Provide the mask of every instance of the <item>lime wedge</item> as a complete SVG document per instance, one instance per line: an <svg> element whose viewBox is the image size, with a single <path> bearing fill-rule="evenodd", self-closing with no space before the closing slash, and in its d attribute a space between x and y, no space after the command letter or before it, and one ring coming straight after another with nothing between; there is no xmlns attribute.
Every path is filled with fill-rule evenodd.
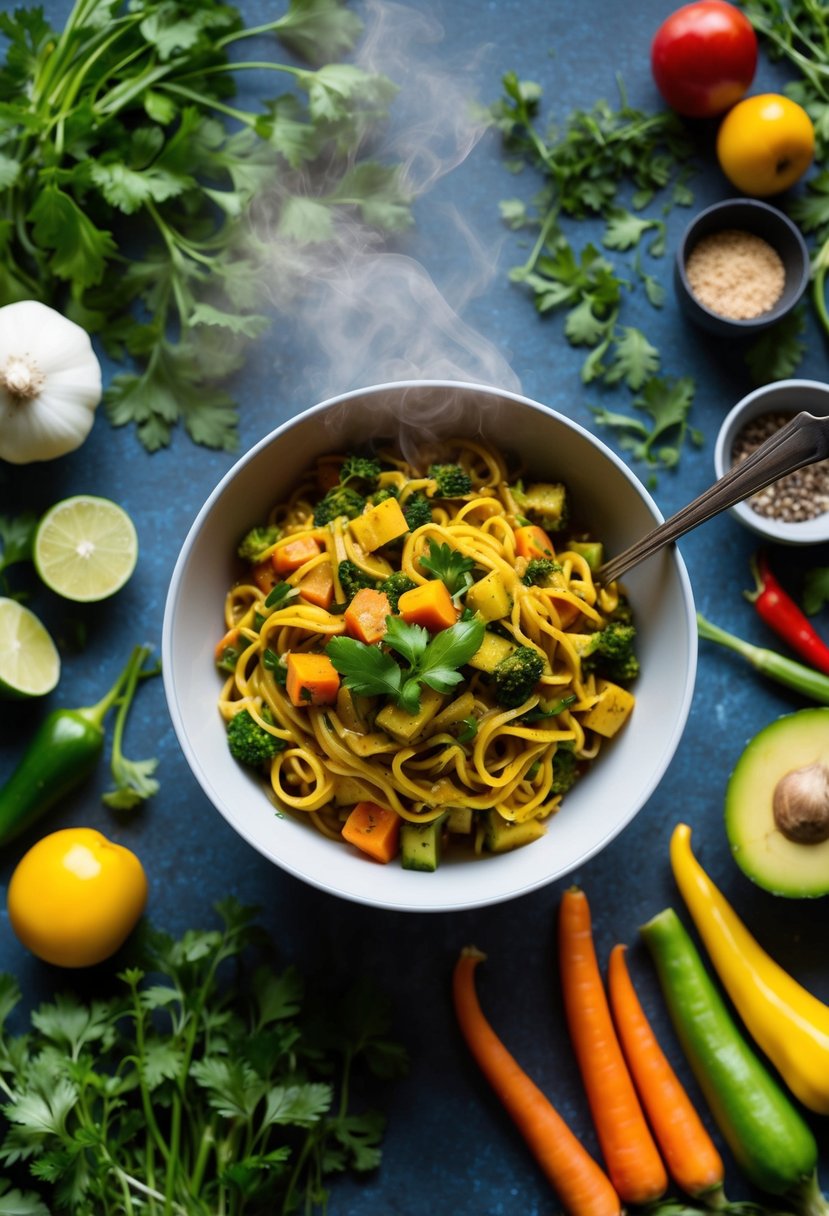
<svg viewBox="0 0 829 1216"><path fill-rule="evenodd" d="M7 697L35 697L47 694L57 685L60 674L60 658L56 647L49 633L36 615L15 600L0 596L0 695Z"/></svg>
<svg viewBox="0 0 829 1216"><path fill-rule="evenodd" d="M38 525L33 545L33 560L41 580L56 594L76 602L95 602L113 595L128 581L135 567L138 554L138 539L132 520L123 508L109 499L87 495L78 495L58 502L47 511Z"/></svg>

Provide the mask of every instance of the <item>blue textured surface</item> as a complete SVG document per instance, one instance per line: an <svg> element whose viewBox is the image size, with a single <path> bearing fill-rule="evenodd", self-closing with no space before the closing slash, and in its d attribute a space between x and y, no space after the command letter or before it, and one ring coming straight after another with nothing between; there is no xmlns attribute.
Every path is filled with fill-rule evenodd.
<svg viewBox="0 0 829 1216"><path fill-rule="evenodd" d="M143 687L128 729L131 755L158 754L161 793L131 821L119 822L99 802L105 771L51 816L48 827L89 824L135 849L147 867L152 920L174 933L211 922L213 903L229 893L258 906L282 954L309 973L369 972L385 983L394 1000L397 1031L412 1051L413 1071L388 1098L389 1126L382 1169L366 1183L337 1182L331 1216L422 1216L434 1212L471 1216L548 1213L557 1207L550 1190L472 1065L453 1023L449 990L450 970L460 947L472 941L489 955L478 976L482 1003L506 1042L592 1149L596 1145L564 1028L555 966L554 923L563 883L494 909L448 916L386 915L327 897L275 869L237 838L204 798L178 750L158 679ZM658 105L648 66L649 38L672 4L645 0L634 6L591 0L574 5L554 0L423 0L382 13L391 26L377 64L405 84L393 133L406 135L406 106L431 98L430 126L414 149L413 170L430 184L416 204L416 226L391 256L355 264L372 285L391 279L379 317L394 303L399 326L367 349L340 341L335 317L300 307L251 349L246 367L230 387L242 405L240 445L244 450L275 425L328 394L405 374L441 375L449 371L519 389L593 428L589 407L602 397L579 382L580 353L566 345L558 318L539 320L528 297L507 282L507 269L523 257L523 244L499 223L498 200L529 191L529 182L512 176L491 133L455 158L451 132L464 121L463 95L493 101L509 68L544 85L544 112L552 118L603 96L615 103L618 72L634 105ZM631 963L657 1025L687 1080L636 932L640 924L667 904L679 904L666 856L670 831L679 818L692 823L699 855L767 949L824 999L829 999L826 959L827 903L777 900L743 879L728 854L721 817L725 782L747 739L777 716L803 705L722 652L702 643L695 699L684 739L662 784L632 825L571 879L584 886L592 902L597 950L603 960L616 940L631 944ZM77 453L36 470L0 469L2 509L45 506L71 493L91 492L117 498L137 522L141 551L136 575L116 600L72 613L40 590L31 601L58 636L65 637L73 619L86 622L89 642L83 654L65 654L62 680L48 704L83 704L98 699L138 639L159 643L166 586L181 542L197 509L234 458L196 447L179 431L169 449L149 457L129 429L113 430L101 412L89 440ZM665 375L693 375L698 385L692 420L705 436L701 449L685 449L678 472L660 475L653 493L666 516L701 491L713 479L712 448L720 419L752 385L739 352L684 326L670 292L670 254L652 267L669 289L665 308L657 314L634 297L625 308L661 349ZM719 517L680 542L700 610L758 643L774 643L744 599L754 539L729 517ZM15 972L31 1002L65 983L65 976L33 960L15 941L1 910L0 969ZM46 706L0 707L0 777L9 770ZM696 208L732 193L713 165L712 129L701 126L700 147L710 167L694 180ZM779 572L793 586L805 566L829 562L824 547L807 552L775 551ZM826 346L809 318L809 351L797 374L826 379ZM42 831L36 829L3 857L4 886L16 860ZM246 0L241 9L253 25L273 12L265 0ZM784 78L763 62L754 89L774 87ZM669 252L689 217L679 210L669 218ZM426 303L413 308L407 287L428 289ZM67 6L51 0L46 12L60 22ZM745 1190L729 1160L729 1192ZM606 403L628 409L628 400L611 391ZM441 324L441 299L456 310Z"/></svg>

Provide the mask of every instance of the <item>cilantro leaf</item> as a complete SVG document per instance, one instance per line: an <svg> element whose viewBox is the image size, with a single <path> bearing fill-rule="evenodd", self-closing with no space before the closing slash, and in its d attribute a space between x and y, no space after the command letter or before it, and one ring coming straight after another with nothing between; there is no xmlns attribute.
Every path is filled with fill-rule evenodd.
<svg viewBox="0 0 829 1216"><path fill-rule="evenodd" d="M751 345L747 351L745 357L754 382L760 386L773 381L792 377L807 349L803 336L805 332L805 318L803 306L799 306L781 320L764 331L761 339Z"/></svg>
<svg viewBox="0 0 829 1216"><path fill-rule="evenodd" d="M699 447L703 441L699 430L690 426L688 418L694 395L694 382L688 377L672 380L650 376L634 400L634 405L650 417L650 423L633 416L594 407L593 411L596 422L620 432L620 445L632 454L634 459L654 467L673 468L678 463L683 445L687 440Z"/></svg>

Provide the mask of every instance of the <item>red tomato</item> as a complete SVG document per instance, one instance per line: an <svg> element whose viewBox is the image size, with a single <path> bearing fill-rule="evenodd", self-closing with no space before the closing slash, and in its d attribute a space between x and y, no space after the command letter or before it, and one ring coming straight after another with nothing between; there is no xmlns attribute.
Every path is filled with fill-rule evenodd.
<svg viewBox="0 0 829 1216"><path fill-rule="evenodd" d="M679 8L664 21L657 31L651 46L651 66L656 85L668 105L679 113L691 117L709 117L722 113L744 96L753 79L757 66L758 44L753 27L743 12L724 0L701 0Z"/></svg>

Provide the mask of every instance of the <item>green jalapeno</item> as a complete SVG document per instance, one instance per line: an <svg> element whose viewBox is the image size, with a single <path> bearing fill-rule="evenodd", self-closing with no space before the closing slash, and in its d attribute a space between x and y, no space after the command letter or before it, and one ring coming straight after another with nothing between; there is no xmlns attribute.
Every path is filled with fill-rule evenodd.
<svg viewBox="0 0 829 1216"><path fill-rule="evenodd" d="M99 702L89 707L56 709L47 715L36 730L17 766L0 790L0 845L6 844L26 830L61 799L83 783L95 769L104 747L106 715L140 667L147 653L146 647L138 646L133 649L130 659L113 686Z"/></svg>
<svg viewBox="0 0 829 1216"><path fill-rule="evenodd" d="M680 1043L721 1132L747 1180L765 1192L787 1198L795 1211L813 1216L829 1211L817 1181L818 1144L802 1116L742 1036L706 969L694 943L673 908L666 908L643 926L640 931L654 961L662 990Z"/></svg>

